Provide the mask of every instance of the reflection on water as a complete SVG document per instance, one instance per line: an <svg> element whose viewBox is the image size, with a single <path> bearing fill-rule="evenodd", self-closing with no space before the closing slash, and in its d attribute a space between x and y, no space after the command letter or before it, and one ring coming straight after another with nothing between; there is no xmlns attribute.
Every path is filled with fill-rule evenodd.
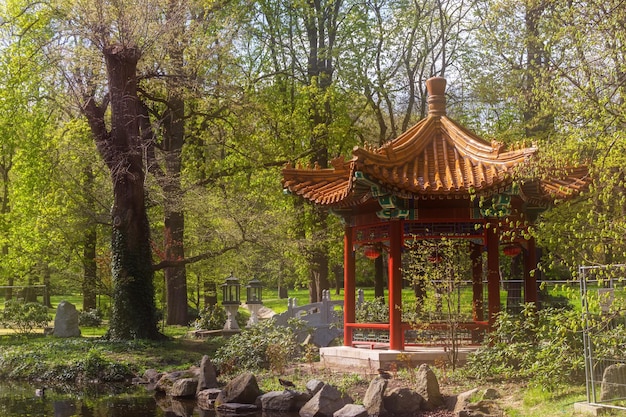
<svg viewBox="0 0 626 417"><path fill-rule="evenodd" d="M141 387L124 389L96 386L79 391L65 390L61 387L47 388L43 397L36 396L37 387L31 385L19 383L0 382L0 416L6 417L23 416L60 417L170 417L178 416L185 417L204 417L215 416L215 413L197 408L194 402L182 402L165 398L156 399L152 394Z"/></svg>

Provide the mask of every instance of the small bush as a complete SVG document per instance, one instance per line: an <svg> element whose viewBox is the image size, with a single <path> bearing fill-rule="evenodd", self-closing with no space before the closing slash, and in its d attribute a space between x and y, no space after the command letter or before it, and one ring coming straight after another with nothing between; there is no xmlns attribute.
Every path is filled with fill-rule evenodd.
<svg viewBox="0 0 626 417"><path fill-rule="evenodd" d="M103 318L102 312L98 309L91 309L87 311L81 311L79 315L79 325L81 326L94 327L98 327L102 324Z"/></svg>
<svg viewBox="0 0 626 417"><path fill-rule="evenodd" d="M357 303L355 314L356 322L365 323L387 323L389 320L389 308L380 297L374 300L366 300L358 304Z"/></svg>
<svg viewBox="0 0 626 417"><path fill-rule="evenodd" d="M43 328L47 326L50 319L47 308L43 305L35 302L23 303L16 300L7 300L4 305L4 310L0 311L0 322L3 326L11 329L21 334L28 334L33 332L37 328Z"/></svg>
<svg viewBox="0 0 626 417"><path fill-rule="evenodd" d="M217 305L207 306L199 312L199 317L194 322L194 328L197 330L215 330L222 329L226 323L227 315L226 311L222 305ZM244 328L248 319L239 312L238 311L235 318L240 328Z"/></svg>
<svg viewBox="0 0 626 417"><path fill-rule="evenodd" d="M584 381L584 363L581 352L583 352L580 314L571 310L558 309L547 309L536 311L533 304L525 304L520 315L515 315L505 312L499 313L495 325L495 330L490 336L490 344L470 356L464 370L468 375L480 378L516 379L531 379L545 388L552 389L563 383Z"/></svg>
<svg viewBox="0 0 626 417"><path fill-rule="evenodd" d="M95 349L91 349L83 360L78 363L78 368L80 371L80 377L84 380L88 381L111 382L121 382L128 378L132 373L127 365L121 363L113 362L102 355L102 353Z"/></svg>
<svg viewBox="0 0 626 417"><path fill-rule="evenodd" d="M201 310L199 314L199 318L195 320L194 325L195 329L200 330L215 330L223 328L227 318L226 310L220 305L215 305L210 305Z"/></svg>
<svg viewBox="0 0 626 417"><path fill-rule="evenodd" d="M298 347L294 328L276 325L274 320L266 320L250 328L246 328L240 333L234 335L227 340L225 345L219 348L215 355L215 361L222 372L226 374L248 370L268 369L272 368L276 370L280 369L287 361L296 357L298 353Z"/></svg>

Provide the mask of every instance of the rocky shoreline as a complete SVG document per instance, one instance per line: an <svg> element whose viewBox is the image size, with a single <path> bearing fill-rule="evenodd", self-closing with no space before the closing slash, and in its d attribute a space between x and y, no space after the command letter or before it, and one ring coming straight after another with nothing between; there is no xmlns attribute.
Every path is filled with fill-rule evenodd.
<svg viewBox="0 0 626 417"><path fill-rule="evenodd" d="M427 364L423 364L417 369L415 381L409 386L388 387L391 375L383 372L371 380L361 404L356 404L353 398L332 385L317 379L310 379L302 391L289 381L281 380L284 390L280 391L262 392L259 387L255 375L251 373L243 373L235 377L224 386L219 386L216 369L208 356L204 356L199 366L187 370L163 373L148 369L141 378L136 378L133 383L145 385L147 389L154 391L160 406L182 416L191 416L195 407L199 409L202 417L216 412L220 415L244 415L276 413L297 414L301 417L380 417L384 416L473 417L495 417L504 415L494 400L500 396L492 388L482 392L475 389L455 395L445 396L441 394L436 376Z"/></svg>

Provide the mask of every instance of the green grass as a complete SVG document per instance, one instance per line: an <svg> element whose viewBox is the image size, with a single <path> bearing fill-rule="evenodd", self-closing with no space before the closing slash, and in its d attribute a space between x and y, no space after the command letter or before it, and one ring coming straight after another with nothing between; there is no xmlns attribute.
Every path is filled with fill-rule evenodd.
<svg viewBox="0 0 626 417"><path fill-rule="evenodd" d="M550 285L545 289L552 295L566 297L574 308L580 308L580 299L577 285ZM263 305L280 314L288 309L288 299L279 299L277 289L264 288L263 295ZM81 294L70 294L66 295L55 295L51 297L52 307L49 311L52 318L49 326L53 326L53 320L58 304L64 300L74 304L80 312L83 308L83 299ZM472 293L471 284L461 287L460 292L462 315L471 316L472 302ZM309 298L308 289L288 289L288 298L296 298L298 307L308 304ZM81 327L82 335L88 337L97 337L105 334L107 326L106 320L102 326L97 328ZM404 288L402 292L402 301L405 306L409 306L416 302L412 288ZM106 312L110 311L110 298L101 295L98 299L99 308ZM363 288L364 298L368 300L374 300L374 288ZM331 300L343 300L343 288L338 295L333 287L330 292ZM502 290L500 296L503 308L506 306L507 291ZM487 288L484 288L484 304L486 309ZM187 331L186 326L178 331L179 335ZM6 330L0 329L0 334L7 334ZM624 290L620 289L616 294L622 295ZM385 299L388 300L388 294L385 290ZM163 323L160 322L158 327L162 328ZM427 298L432 300L432 294ZM2 308L2 302L0 302L0 308Z"/></svg>
<svg viewBox="0 0 626 417"><path fill-rule="evenodd" d="M120 365L137 374L142 374L145 369L154 368L165 371L183 369L187 369L193 365L197 365L204 354L213 354L218 346L217 338L208 341L184 339L180 337L158 342L142 341L109 341L92 338L62 338L44 337L40 335L21 336L17 335L0 335L0 378L19 379L34 379L41 378L59 381L66 377L84 371L85 361L89 358L99 358L102 367ZM173 329L170 334L177 333L179 329Z"/></svg>
<svg viewBox="0 0 626 417"><path fill-rule="evenodd" d="M506 404L507 400L503 402L505 412L507 416L514 417L546 417L569 416L575 416L574 409L574 403L586 401L585 386L567 386L556 392L547 391L539 387L530 386L522 389L515 395L516 399Z"/></svg>

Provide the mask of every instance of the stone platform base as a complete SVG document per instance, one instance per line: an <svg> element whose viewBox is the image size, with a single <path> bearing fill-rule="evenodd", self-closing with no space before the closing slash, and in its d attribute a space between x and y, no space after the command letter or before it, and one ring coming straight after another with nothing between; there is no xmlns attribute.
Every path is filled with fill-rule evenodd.
<svg viewBox="0 0 626 417"><path fill-rule="evenodd" d="M408 347L403 351L364 348L340 346L341 347L330 347L320 348L320 365L331 368L361 368L374 373L380 368L390 370L393 363L398 368L406 367L409 363L415 367L423 363L432 364L448 362L448 354L443 347ZM477 347L461 347L458 354L459 365L465 362L469 353L475 351Z"/></svg>
<svg viewBox="0 0 626 417"><path fill-rule="evenodd" d="M576 413L584 415L597 416L608 414L609 409L601 406L596 405L583 402L574 403L574 410Z"/></svg>

